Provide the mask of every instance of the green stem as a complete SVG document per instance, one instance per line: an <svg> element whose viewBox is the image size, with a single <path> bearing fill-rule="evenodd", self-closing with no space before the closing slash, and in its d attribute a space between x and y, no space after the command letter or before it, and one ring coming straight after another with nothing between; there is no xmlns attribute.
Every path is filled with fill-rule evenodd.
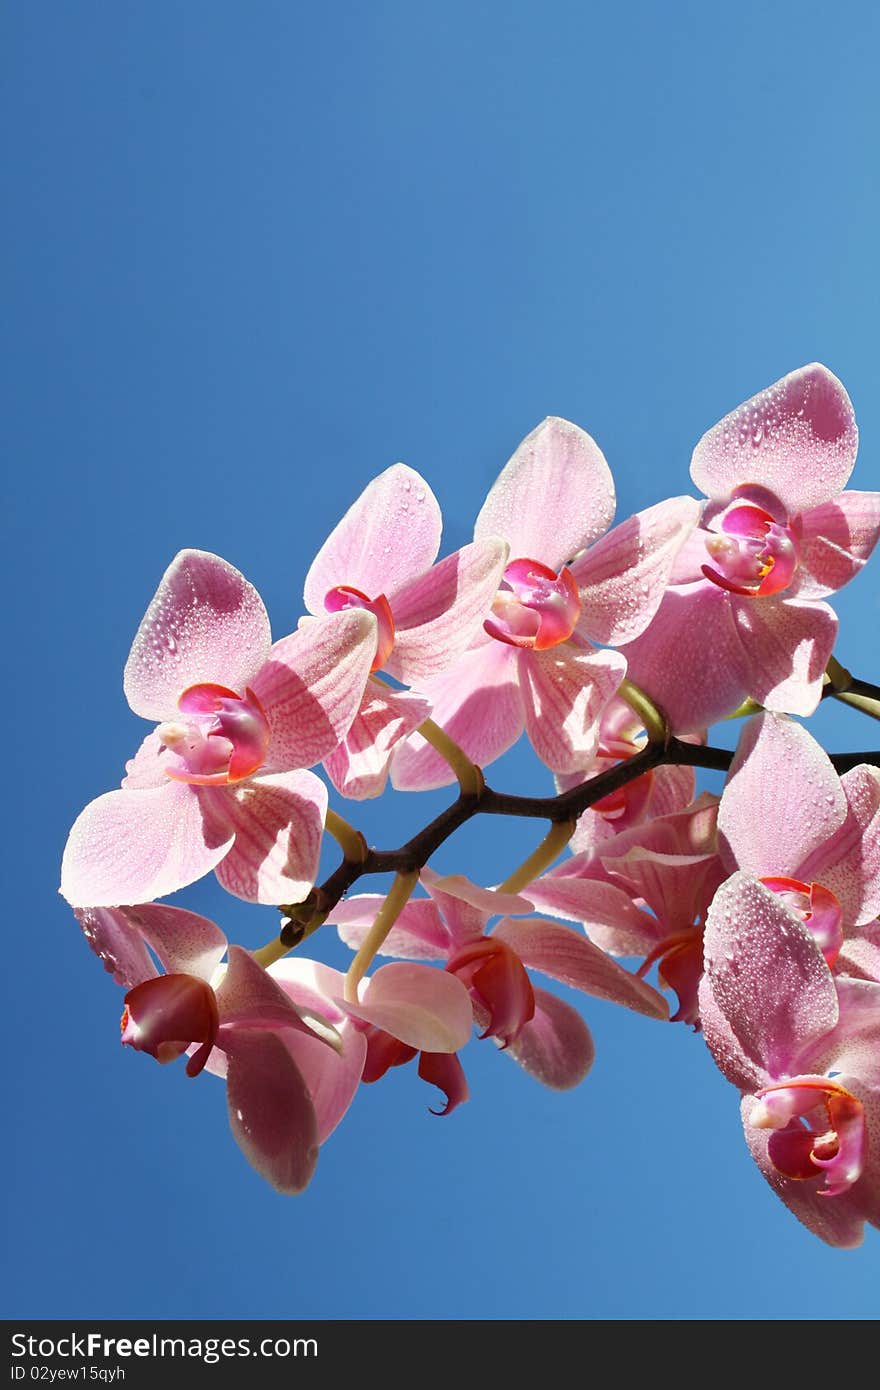
<svg viewBox="0 0 880 1390"><path fill-rule="evenodd" d="M625 678L619 687L617 693L641 719L650 742L664 746L669 736L669 726L666 718L646 693L632 682Z"/></svg>
<svg viewBox="0 0 880 1390"><path fill-rule="evenodd" d="M455 774L463 795L479 797L484 789L485 783L481 769L470 760L464 750L447 735L430 717L418 727L417 731L447 762Z"/></svg>
<svg viewBox="0 0 880 1390"><path fill-rule="evenodd" d="M346 860L357 863L362 863L366 860L368 848L365 838L361 832L357 830L346 820L328 807L325 818L325 828L337 842L342 850Z"/></svg>
<svg viewBox="0 0 880 1390"><path fill-rule="evenodd" d="M571 838L576 825L576 819L555 822L542 841L528 857L500 886L500 891L515 893L537 877L552 864L565 847Z"/></svg>
<svg viewBox="0 0 880 1390"><path fill-rule="evenodd" d="M418 882L418 871L407 873L398 873L386 898L355 957L345 977L344 996L347 1002L356 1004L358 1000L358 986L378 953Z"/></svg>

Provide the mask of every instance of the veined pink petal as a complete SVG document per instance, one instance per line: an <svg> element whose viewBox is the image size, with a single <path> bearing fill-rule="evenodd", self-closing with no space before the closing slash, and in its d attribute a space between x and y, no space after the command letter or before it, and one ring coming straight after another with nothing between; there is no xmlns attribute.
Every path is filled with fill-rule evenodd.
<svg viewBox="0 0 880 1390"><path fill-rule="evenodd" d="M727 1017L746 1055L775 1079L799 1071L801 1059L807 1058L819 1039L837 1024L838 1002L833 978L809 929L769 889L740 871L719 888L709 909L705 934L705 966L716 1002Z"/></svg>
<svg viewBox="0 0 880 1390"><path fill-rule="evenodd" d="M271 1031L239 1031L233 1034L228 1044L227 1093L230 1123L233 1135L251 1165L281 1193L296 1193L304 1189L312 1176L318 1156L318 1136L315 1112L306 1083L285 1043Z"/></svg>
<svg viewBox="0 0 880 1390"><path fill-rule="evenodd" d="M566 645L543 652L523 651L517 653L526 730L537 755L553 772L566 773L581 769L597 747L600 716L626 673L626 661L619 653L611 651L581 651Z"/></svg>
<svg viewBox="0 0 880 1390"><path fill-rule="evenodd" d="M460 875L442 877L426 866L421 869L420 879L438 908L447 934L448 954L478 940L483 936L488 920L493 913L508 911L517 912L517 907L506 909L495 905L495 900L491 898L489 907L479 895L490 895L491 891L479 889Z"/></svg>
<svg viewBox="0 0 880 1390"><path fill-rule="evenodd" d="M365 689L376 646L376 619L363 609L348 609L319 619L309 620L297 631L275 643L266 662L251 683L270 724L270 743L265 766L268 772L311 766L328 755L344 738L356 716Z"/></svg>
<svg viewBox="0 0 880 1390"><path fill-rule="evenodd" d="M269 622L260 595L238 570L216 555L196 550L183 550L170 564L137 632L124 671L124 690L132 710L146 718L160 721L174 714L178 697L187 687L213 681L242 694L266 659L271 641Z"/></svg>
<svg viewBox="0 0 880 1390"><path fill-rule="evenodd" d="M620 650L627 660L627 677L644 690L669 719L675 734L693 733L732 712L746 696L750 668L746 664L732 611L733 596L711 583L702 581L688 586L668 589L647 631Z"/></svg>
<svg viewBox="0 0 880 1390"><path fill-rule="evenodd" d="M806 599L822 598L840 589L862 569L873 550L880 535L880 492L845 491L830 501L803 513L798 520L803 534L800 541L800 567L790 592Z"/></svg>
<svg viewBox="0 0 880 1390"><path fill-rule="evenodd" d="M824 366L815 362L791 373L732 411L702 437L693 454L690 473L695 483L714 500L727 500L737 488L747 484L765 488L781 500L790 516L828 501L844 488L855 463L858 437L852 404L841 382Z"/></svg>
<svg viewBox="0 0 880 1390"><path fill-rule="evenodd" d="M848 811L841 781L825 752L803 726L783 716L766 713L755 716L744 727L725 784L718 815L719 848L728 870L742 869L759 878L770 875L802 877L799 871L811 853L834 836L843 824Z"/></svg>
<svg viewBox="0 0 880 1390"><path fill-rule="evenodd" d="M489 638L464 654L448 671L422 687L420 692L432 700L432 719L480 766L486 766L508 749L522 733L523 716L518 684L515 648ZM417 733L395 750L391 768L392 785L399 790L419 790L448 785L455 777L448 764Z"/></svg>
<svg viewBox="0 0 880 1390"><path fill-rule="evenodd" d="M292 1029L319 1038L324 1046L338 1048L340 1041L336 1031L319 1010L297 1006L279 982L260 965L249 952L235 945L230 945L227 968L215 989L221 1027L221 1044L226 1052L230 1034L240 1030L270 1029L275 1031Z"/></svg>
<svg viewBox="0 0 880 1390"><path fill-rule="evenodd" d="M113 909L113 915L122 920L154 951L166 973L191 975L210 983L216 969L226 952L227 940L220 928L212 921L191 911L164 904L148 903L137 906Z"/></svg>
<svg viewBox="0 0 880 1390"><path fill-rule="evenodd" d="M385 789L393 750L431 714L431 705L427 700L416 694L389 689L369 679L356 717L340 745L324 759L324 767L340 794L356 800L379 796Z"/></svg>
<svg viewBox="0 0 880 1390"><path fill-rule="evenodd" d="M135 791L117 790L102 795L86 807L72 827L62 862L61 892L72 906L93 907L145 902L172 893L204 876L222 860L232 846L232 828L203 807L197 790L184 784L167 781L163 787Z"/></svg>
<svg viewBox="0 0 880 1390"><path fill-rule="evenodd" d="M324 613L324 597L329 590L341 585L357 588L372 598L383 592L389 599L393 592L431 566L439 549L442 526L439 504L427 483L416 471L399 462L372 480L338 523L314 559L306 577L304 595L307 608L316 616Z"/></svg>
<svg viewBox="0 0 880 1390"><path fill-rule="evenodd" d="M463 875L439 875L426 866L421 871L421 880L433 897L443 904L442 909L445 916L451 900L470 905L480 913L486 922L494 916L508 915L513 916L530 912L534 905L524 896L492 888L484 888L474 883Z"/></svg>
<svg viewBox="0 0 880 1390"><path fill-rule="evenodd" d="M395 646L383 668L407 685L418 685L442 673L466 650L488 613L502 577L508 554L506 543L495 538L476 541L447 557L424 574L406 583L394 596Z"/></svg>
<svg viewBox="0 0 880 1390"><path fill-rule="evenodd" d="M578 1085L588 1074L594 1059L594 1045L589 1029L579 1013L568 1004L540 988L534 988L536 1014L522 1029L518 1036L505 1050L529 1075L551 1089L566 1090Z"/></svg>
<svg viewBox="0 0 880 1390"><path fill-rule="evenodd" d="M522 441L494 484L478 516L475 527L475 538L500 537L509 542L511 558L533 558L555 570L604 533L613 519L615 504L614 483L606 461L596 442L581 428L559 417L548 417Z"/></svg>
<svg viewBox="0 0 880 1390"><path fill-rule="evenodd" d="M880 770L870 765L859 765L843 775L841 784L847 805L846 819L831 841L817 848L804 867L811 877L817 878L839 899L845 920L854 925L865 925L880 914Z"/></svg>
<svg viewBox="0 0 880 1390"><path fill-rule="evenodd" d="M677 497L643 510L617 526L575 561L570 567L580 589L581 615L576 629L581 635L601 644L618 645L631 641L644 631L662 600L676 556L699 520L701 504L691 497Z"/></svg>
<svg viewBox="0 0 880 1390"><path fill-rule="evenodd" d="M854 979L838 975L835 980L838 997L839 1016L836 1027L822 1039L810 1057L809 1064L813 1070L833 1076L844 1086L869 1087L877 1092L880 1105L880 983L876 980Z"/></svg>
<svg viewBox="0 0 880 1390"><path fill-rule="evenodd" d="M166 746L158 732L154 729L143 741L134 757L126 762L126 775L122 780L122 787L126 790L140 790L165 786L169 779L164 769L165 765L161 756Z"/></svg>
<svg viewBox="0 0 880 1390"><path fill-rule="evenodd" d="M651 950L657 939L657 924L654 918L637 908L625 891L606 882L573 874L550 872L533 881L528 887L529 895L537 908L582 924L588 936L599 942L604 950L613 950L616 955L641 956Z"/></svg>
<svg viewBox="0 0 880 1390"><path fill-rule="evenodd" d="M247 901L275 904L300 902L307 896L317 877L324 821L327 808L327 789L315 775L307 771L293 771L254 777L237 786L201 788L199 795L217 809L235 835L234 843L217 868L218 879L228 892Z"/></svg>
<svg viewBox="0 0 880 1390"><path fill-rule="evenodd" d="M657 990L623 968L602 950L570 928L538 918L515 921L506 917L493 931L492 937L501 939L519 956L525 965L593 996L621 1004L639 1013L666 1021L670 1017L667 1002Z"/></svg>
<svg viewBox="0 0 880 1390"><path fill-rule="evenodd" d="M821 697L823 674L832 653L837 633L837 617L826 603L772 598L762 599L734 599L732 611L743 653L742 662L748 669L747 694L769 709L805 716L814 713Z"/></svg>
<svg viewBox="0 0 880 1390"><path fill-rule="evenodd" d="M75 915L92 950L102 960L105 969L121 987L129 989L159 974L139 932L131 925L126 908L89 908L75 910Z"/></svg>
<svg viewBox="0 0 880 1390"><path fill-rule="evenodd" d="M323 1012L337 1030L341 1046L332 1048L303 1032L285 1032L284 1039L306 1082L315 1110L319 1141L322 1145L345 1114L361 1080L367 1048L365 1033L333 1003L333 998L342 994L345 979L341 973L319 963L297 956L286 958L269 967L269 972L297 1007L312 1012Z"/></svg>
<svg viewBox="0 0 880 1390"><path fill-rule="evenodd" d="M445 961L451 948L450 939L436 904L431 899L411 898L405 905L378 954L414 960ZM355 895L341 901L331 910L327 918L327 923L336 925L340 939L353 950L357 950L363 942L385 899L379 894Z"/></svg>
<svg viewBox="0 0 880 1390"><path fill-rule="evenodd" d="M401 962L383 966L365 983L359 1005L344 1004L346 1012L389 1033L411 1047L431 1052L456 1052L469 1040L473 1018L470 997L463 984L447 972L425 965Z"/></svg>

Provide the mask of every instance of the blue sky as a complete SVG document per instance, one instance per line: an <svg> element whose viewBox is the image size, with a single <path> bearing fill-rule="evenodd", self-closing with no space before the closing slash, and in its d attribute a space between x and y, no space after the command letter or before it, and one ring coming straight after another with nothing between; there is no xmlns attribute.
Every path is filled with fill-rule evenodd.
<svg viewBox="0 0 880 1390"><path fill-rule="evenodd" d="M618 516L691 488L686 469L695 440L728 409L799 364L819 358L845 381L863 432L854 486L880 488L878 370L877 12L875 6L632 4L622 9L583 3L327 3L7 4L0 15L0 107L7 203L0 235L10 355L2 378L4 451L8 460L6 759L12 770L7 826L5 1007L9 1137L3 1153L10 1236L3 1302L6 1317L785 1319L877 1317L880 1253L876 1231L852 1254L827 1251L777 1203L745 1152L735 1092L715 1070L700 1038L588 1001L598 1060L579 1092L547 1094L487 1043L465 1053L473 1100L446 1121L426 1114L431 1097L409 1067L362 1091L301 1199L281 1199L252 1174L228 1135L223 1088L118 1047L119 993L89 952L56 888L65 833L84 803L115 784L144 730L122 698L121 671L135 628L169 559L184 545L217 551L242 569L264 595L277 635L296 625L307 564L340 513L375 473L401 458L426 476L445 511L445 550L466 542L488 486L518 441L548 412L574 419L599 441L618 481ZM532 828L476 823L443 848L436 865L494 883L527 852ZM876 680L877 575L872 569L839 597L841 660ZM376 843L396 845L444 804L444 795L395 796L349 813ZM273 934L274 914L228 900L212 879L178 896L249 946ZM493 770L493 783L511 790L549 791L547 775L520 749ZM873 726L842 710L822 717L821 731L836 748L871 746ZM318 939L326 960L346 959L336 941Z"/></svg>

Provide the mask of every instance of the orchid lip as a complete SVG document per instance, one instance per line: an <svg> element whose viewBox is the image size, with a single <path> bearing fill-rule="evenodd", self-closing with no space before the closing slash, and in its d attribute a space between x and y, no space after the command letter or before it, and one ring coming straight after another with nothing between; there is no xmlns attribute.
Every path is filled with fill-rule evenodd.
<svg viewBox="0 0 880 1390"><path fill-rule="evenodd" d="M484 621L484 630L495 639L515 647L540 651L547 650L566 642L573 632L580 616L581 604L577 581L565 565L557 572L535 560L520 557L508 564L492 606L492 615Z"/></svg>
<svg viewBox="0 0 880 1390"><path fill-rule="evenodd" d="M776 520L772 514L754 503L746 501L736 501L717 521L718 529L710 530L705 541L706 550L714 563L702 565L702 574L713 583L729 592L748 597L767 597L781 592L791 584L799 564L798 547L791 527Z"/></svg>
<svg viewBox="0 0 880 1390"><path fill-rule="evenodd" d="M857 1098L837 1081L825 1076L796 1076L772 1083L757 1092L749 1122L753 1127L772 1130L768 1144L768 1157L783 1176L797 1181L824 1176L824 1184L818 1191L820 1196L833 1197L845 1193L859 1178L863 1170L867 1142L863 1106ZM826 1128L816 1129L807 1119L820 1106L824 1107Z"/></svg>
<svg viewBox="0 0 880 1390"><path fill-rule="evenodd" d="M836 895L819 883L813 882L808 884L792 878L777 876L761 877L761 882L779 897L788 908L801 918L815 939L829 967L834 966L843 943L843 911Z"/></svg>
<svg viewBox="0 0 880 1390"><path fill-rule="evenodd" d="M324 600L325 609L329 612L337 612L358 607L371 613L376 617L378 626L377 641L377 650L371 668L371 673L382 668L392 653L395 643L395 625L391 606L385 594L381 593L372 599L360 590L351 586L341 585L327 591Z"/></svg>
<svg viewBox="0 0 880 1390"><path fill-rule="evenodd" d="M168 755L163 771L170 779L194 785L222 785L241 781L251 776L264 763L270 740L270 726L262 705L254 691L248 688L243 697L226 687L211 683L190 686L178 699L178 708L185 719L161 723L156 729Z"/></svg>

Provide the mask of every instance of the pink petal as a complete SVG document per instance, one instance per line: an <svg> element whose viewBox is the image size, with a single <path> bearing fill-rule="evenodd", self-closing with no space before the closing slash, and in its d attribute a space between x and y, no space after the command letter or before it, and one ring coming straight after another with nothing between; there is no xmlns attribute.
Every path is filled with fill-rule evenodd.
<svg viewBox="0 0 880 1390"><path fill-rule="evenodd" d="M652 987L623 968L590 941L569 928L537 918L515 921L506 917L493 931L492 936L503 940L521 959L525 965L591 995L617 1003L647 1016L668 1020L669 1010L665 999Z"/></svg>
<svg viewBox="0 0 880 1390"><path fill-rule="evenodd" d="M663 598L677 553L700 519L700 503L689 497L679 497L661 503L635 515L616 527L571 565L571 569L581 592L581 615L577 627L578 632L598 643L616 646L631 641L646 628Z"/></svg>
<svg viewBox="0 0 880 1390"><path fill-rule="evenodd" d="M146 980L157 976L158 972L139 932L131 923L126 908L90 908L75 910L75 915L92 950L102 960L105 970L112 975L115 982L126 989L130 989Z"/></svg>
<svg viewBox="0 0 880 1390"><path fill-rule="evenodd" d="M233 1135L251 1165L279 1192L294 1193L303 1190L311 1178L318 1157L318 1136L315 1112L305 1080L282 1039L268 1031L250 1032L242 1030L235 1033L228 1049L227 1092L230 1123Z"/></svg>
<svg viewBox="0 0 880 1390"><path fill-rule="evenodd" d="M275 643L264 666L253 680L252 687L264 709L271 730L266 770L278 771L311 766L331 753L345 736L357 714L363 696L376 647L376 619L363 609L348 609L321 619L307 620L299 630Z"/></svg>
<svg viewBox="0 0 880 1390"><path fill-rule="evenodd" d="M532 558L556 570L606 531L614 515L615 501L613 478L602 453L593 439L579 427L559 417L548 417L521 443L493 485L475 524L475 539L498 536L509 542L511 558Z"/></svg>
<svg viewBox="0 0 880 1390"><path fill-rule="evenodd" d="M747 694L768 709L806 716L814 712L821 697L824 671L832 653L837 633L837 617L825 603L767 598L754 600L733 599L733 613L747 671Z"/></svg>
<svg viewBox="0 0 880 1390"><path fill-rule="evenodd" d="M811 1055L811 1066L821 1074L832 1075L842 1086L859 1085L880 1090L880 985L879 981L836 977L839 1011L838 1025L821 1040L820 1047Z"/></svg>
<svg viewBox="0 0 880 1390"><path fill-rule="evenodd" d="M746 1055L775 1079L808 1068L805 1062L818 1040L835 1026L839 1012L833 978L811 933L775 894L744 873L735 873L717 892L708 913L705 935L705 966L716 1002L726 1016Z"/></svg>
<svg viewBox="0 0 880 1390"><path fill-rule="evenodd" d="M847 805L846 820L832 841L819 848L806 867L812 877L819 877L823 885L836 895L841 904L845 920L855 925L865 925L880 914L880 770L870 765L859 765L843 775L841 782Z"/></svg>
<svg viewBox="0 0 880 1390"><path fill-rule="evenodd" d="M569 645L542 652L522 651L517 656L527 734L538 757L556 773L579 771L596 749L602 712L626 673L626 661L619 653L610 651L578 651Z"/></svg>
<svg viewBox="0 0 880 1390"><path fill-rule="evenodd" d="M166 973L193 975L209 983L227 950L227 939L218 926L208 919L191 911L163 904L150 903L139 906L115 909L113 915L124 920L155 953Z"/></svg>
<svg viewBox="0 0 880 1390"><path fill-rule="evenodd" d="M327 1022L320 1002L318 1009L298 1007L281 984L262 967L249 952L232 944L229 948L228 966L215 990L221 1025L221 1046L228 1052L228 1044L241 1028L249 1032L258 1029L293 1030L320 1038L323 1046L336 1047L339 1042L335 1029Z"/></svg>
<svg viewBox="0 0 880 1390"><path fill-rule="evenodd" d="M823 365L815 363L792 372L730 413L702 437L693 454L690 473L695 483L714 500L725 500L742 484L762 486L778 497L791 515L826 502L843 489L855 463L858 437L852 405L842 384Z"/></svg>
<svg viewBox="0 0 880 1390"><path fill-rule="evenodd" d="M464 1072L458 1056L453 1053L434 1053L422 1051L419 1058L418 1074L423 1080L438 1087L445 1094L445 1104L439 1111L429 1107L431 1114L445 1116L451 1113L462 1103L469 1099L469 1090Z"/></svg>
<svg viewBox="0 0 880 1390"><path fill-rule="evenodd" d="M504 541L491 538L477 541L449 556L420 577L404 585L394 596L395 646L383 669L406 684L417 685L443 673L467 648L487 617L504 572L508 551Z"/></svg>
<svg viewBox="0 0 880 1390"><path fill-rule="evenodd" d="M454 902L470 905L480 913L485 923L493 916L525 914L532 910L533 904L522 895L505 892L499 889L487 889L476 884L463 875L438 875L426 865L421 872L421 880L431 894L441 905L444 918Z"/></svg>
<svg viewBox="0 0 880 1390"><path fill-rule="evenodd" d="M880 535L880 492L845 491L831 501L805 512L800 518L802 537L799 544L800 568L791 592L803 598L822 598L840 589L862 569L873 550Z"/></svg>
<svg viewBox="0 0 880 1390"><path fill-rule="evenodd" d="M626 892L608 883L571 874L551 872L533 881L528 887L529 895L537 908L582 924L588 936L616 954L627 956L641 956L651 950L657 939L658 925L655 919L635 906Z"/></svg>
<svg viewBox="0 0 880 1390"><path fill-rule="evenodd" d="M394 963L381 967L366 983L359 1005L344 1004L345 1010L352 1016L382 1029L409 1046L430 1052L457 1052L470 1038L473 1017L470 997L463 984L451 974L423 964Z"/></svg>
<svg viewBox="0 0 880 1390"><path fill-rule="evenodd" d="M639 638L620 649L627 660L627 677L643 689L668 718L676 734L692 733L732 712L748 693L746 683L751 669L747 667L731 609L732 596L711 583L701 581L689 586L668 590L649 628Z"/></svg>
<svg viewBox="0 0 880 1390"><path fill-rule="evenodd" d="M93 907L145 902L172 893L200 878L218 865L233 844L231 828L202 807L198 793L188 785L166 781L165 786L138 791L118 790L107 793L89 804L74 823L63 855L61 893L74 906Z"/></svg>
<svg viewBox="0 0 880 1390"><path fill-rule="evenodd" d="M325 594L340 585L356 588L372 599L383 593L389 598L398 588L430 567L439 549L442 525L440 508L429 486L416 471L399 462L373 479L335 527L313 561L306 578L304 593L306 606L312 614L323 615Z"/></svg>
<svg viewBox="0 0 880 1390"><path fill-rule="evenodd" d="M718 814L719 849L730 872L739 867L757 877L788 875L796 878L810 853L836 834L846 818L847 810L842 784L827 755L802 725L779 715L759 714L744 726L726 782Z"/></svg>
<svg viewBox="0 0 880 1390"><path fill-rule="evenodd" d="M247 901L275 904L300 902L307 896L317 877L327 800L326 786L313 774L304 770L259 776L237 786L202 788L200 795L222 815L235 835L234 843L216 870L219 881L228 892Z"/></svg>
<svg viewBox="0 0 880 1390"><path fill-rule="evenodd" d="M432 701L432 719L480 766L486 766L508 749L522 733L523 719L514 648L488 638L484 642L467 652L444 674L422 687L421 692ZM395 750L391 771L392 785L399 790L420 790L448 785L455 777L448 764L417 733Z"/></svg>
<svg viewBox="0 0 880 1390"><path fill-rule="evenodd" d="M345 1114L361 1080L367 1049L366 1035L332 1002L334 996L341 995L345 980L341 973L319 963L299 956L285 958L269 967L269 973L298 1008L314 1013L323 1013L337 1030L341 1046L332 1048L303 1032L285 1032L284 1041L306 1081L315 1110L319 1141L322 1145Z"/></svg>
<svg viewBox="0 0 880 1390"><path fill-rule="evenodd" d="M415 960L445 961L450 951L450 939L435 903L429 899L411 898L406 904L381 948L380 954ZM385 899L381 894L358 895L342 900L331 910L326 923L336 925L340 939L353 950L357 950L363 942Z"/></svg>
<svg viewBox="0 0 880 1390"><path fill-rule="evenodd" d="M590 1031L581 1016L570 1005L541 989L534 988L536 1011L532 1020L525 1024L518 1036L505 1050L505 1054L511 1057L533 1078L552 1089L567 1090L579 1084L588 1074L594 1059L594 1047Z"/></svg>
<svg viewBox="0 0 880 1390"><path fill-rule="evenodd" d="M157 731L153 730L143 741L134 757L126 762L126 775L122 781L122 787L127 790L140 790L167 785L168 777L165 771L165 761L160 757L166 746Z"/></svg>
<svg viewBox="0 0 880 1390"><path fill-rule="evenodd" d="M483 935L490 916L495 912L506 910L495 907L493 898L488 907L479 895L487 894L491 891L478 889L461 875L442 877L426 866L421 871L421 881L438 908L447 936L448 954L480 939ZM469 892L469 888L475 889L473 894ZM511 909L514 913L519 909L515 907Z"/></svg>
<svg viewBox="0 0 880 1390"><path fill-rule="evenodd" d="M419 695L388 689L369 679L357 714L342 743L324 759L324 767L340 794L358 800L381 795L386 785L392 753L401 741L415 730L431 713L431 704Z"/></svg>
<svg viewBox="0 0 880 1390"><path fill-rule="evenodd" d="M269 621L259 594L238 570L216 555L196 550L183 550L170 564L137 632L125 667L124 690L132 710L146 718L160 721L174 714L178 697L187 687L212 681L243 694L268 654L271 640Z"/></svg>

